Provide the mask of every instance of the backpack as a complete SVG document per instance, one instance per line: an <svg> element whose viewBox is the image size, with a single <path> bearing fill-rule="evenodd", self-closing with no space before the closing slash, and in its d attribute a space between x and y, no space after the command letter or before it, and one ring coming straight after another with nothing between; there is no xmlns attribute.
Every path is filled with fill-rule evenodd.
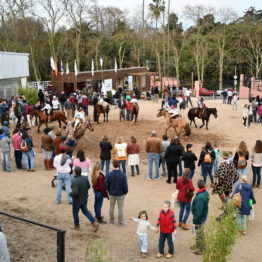
<svg viewBox="0 0 262 262"><path fill-rule="evenodd" d="M246 156L239 156L238 163L237 162L237 167L241 169L245 168L247 163L245 157Z"/></svg>
<svg viewBox="0 0 262 262"><path fill-rule="evenodd" d="M206 152L204 158L204 163L210 164L212 161L211 156L209 152Z"/></svg>
<svg viewBox="0 0 262 262"><path fill-rule="evenodd" d="M29 148L25 140L22 140L21 144L20 145L21 151L26 152L30 149Z"/></svg>
<svg viewBox="0 0 262 262"><path fill-rule="evenodd" d="M240 183L239 189L238 193L234 194L232 198L233 202L233 203L236 207L241 208L242 202L242 197L240 193L241 187L242 189L242 184Z"/></svg>

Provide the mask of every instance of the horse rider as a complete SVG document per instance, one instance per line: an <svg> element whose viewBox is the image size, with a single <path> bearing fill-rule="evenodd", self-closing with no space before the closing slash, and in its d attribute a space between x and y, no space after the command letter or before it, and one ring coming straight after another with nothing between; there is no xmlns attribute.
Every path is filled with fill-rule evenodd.
<svg viewBox="0 0 262 262"><path fill-rule="evenodd" d="M105 96L102 92L98 100L98 104L103 106L104 109L107 109L105 108L109 105L108 104L105 100L106 97Z"/></svg>
<svg viewBox="0 0 262 262"><path fill-rule="evenodd" d="M199 116L202 117L203 117L203 115L205 111L206 105L204 101L203 97L199 97L198 102L198 108Z"/></svg>
<svg viewBox="0 0 262 262"><path fill-rule="evenodd" d="M176 108L175 107L173 104L168 111L168 112L170 116L170 121L174 120L175 119L179 116L179 110Z"/></svg>
<svg viewBox="0 0 262 262"><path fill-rule="evenodd" d="M138 104L138 100L137 100L136 96L133 96L130 102L132 104Z"/></svg>
<svg viewBox="0 0 262 262"><path fill-rule="evenodd" d="M52 109L51 104L49 99L46 99L45 106L40 110L44 111L47 116L47 120L48 118L50 121L50 116L49 118Z"/></svg>
<svg viewBox="0 0 262 262"><path fill-rule="evenodd" d="M52 109L55 110L60 110L60 102L59 102L57 97L55 96L53 96L52 105Z"/></svg>
<svg viewBox="0 0 262 262"><path fill-rule="evenodd" d="M75 112L74 121L74 132L76 132L76 131L84 121L85 119L85 114L82 108L83 107L79 107L78 111Z"/></svg>

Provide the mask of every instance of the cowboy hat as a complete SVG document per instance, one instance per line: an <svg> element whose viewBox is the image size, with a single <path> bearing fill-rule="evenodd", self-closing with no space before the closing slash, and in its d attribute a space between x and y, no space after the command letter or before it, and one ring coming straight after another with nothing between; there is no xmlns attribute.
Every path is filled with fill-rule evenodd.
<svg viewBox="0 0 262 262"><path fill-rule="evenodd" d="M223 151L221 155L223 157L221 158L227 159L232 158L233 154L231 151Z"/></svg>

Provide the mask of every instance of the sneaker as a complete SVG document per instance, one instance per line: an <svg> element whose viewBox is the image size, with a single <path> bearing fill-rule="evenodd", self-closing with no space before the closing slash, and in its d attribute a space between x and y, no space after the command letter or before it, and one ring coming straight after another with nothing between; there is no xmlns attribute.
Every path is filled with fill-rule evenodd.
<svg viewBox="0 0 262 262"><path fill-rule="evenodd" d="M157 253L156 258L160 258L164 256L163 254L159 253Z"/></svg>
<svg viewBox="0 0 262 262"><path fill-rule="evenodd" d="M151 181L152 181L152 178L148 177L148 180Z"/></svg>
<svg viewBox="0 0 262 262"><path fill-rule="evenodd" d="M167 259L168 257L168 259L173 257L173 254L169 254L169 252L166 256Z"/></svg>
<svg viewBox="0 0 262 262"><path fill-rule="evenodd" d="M160 177L154 179L157 181L160 180Z"/></svg>

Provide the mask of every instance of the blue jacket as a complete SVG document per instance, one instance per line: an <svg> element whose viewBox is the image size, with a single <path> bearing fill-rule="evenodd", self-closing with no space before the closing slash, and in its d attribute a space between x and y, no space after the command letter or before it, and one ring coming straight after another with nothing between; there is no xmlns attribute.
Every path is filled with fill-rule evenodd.
<svg viewBox="0 0 262 262"><path fill-rule="evenodd" d="M169 106L171 107L172 105L176 107L178 106L176 105L180 102L175 98L169 98L168 101Z"/></svg>
<svg viewBox="0 0 262 262"><path fill-rule="evenodd" d="M252 187L247 183L241 183L241 188L240 192L242 199L241 208L239 208L239 211L241 215L250 215L250 211L252 208L250 205L250 199L252 199L254 205L256 202L256 200L255 200ZM235 189L233 195L239 192L240 183Z"/></svg>
<svg viewBox="0 0 262 262"><path fill-rule="evenodd" d="M109 173L106 177L106 188L109 194L110 195L119 197L127 194L128 193L128 189L127 178L125 174L120 170L114 170L110 172Z"/></svg>

